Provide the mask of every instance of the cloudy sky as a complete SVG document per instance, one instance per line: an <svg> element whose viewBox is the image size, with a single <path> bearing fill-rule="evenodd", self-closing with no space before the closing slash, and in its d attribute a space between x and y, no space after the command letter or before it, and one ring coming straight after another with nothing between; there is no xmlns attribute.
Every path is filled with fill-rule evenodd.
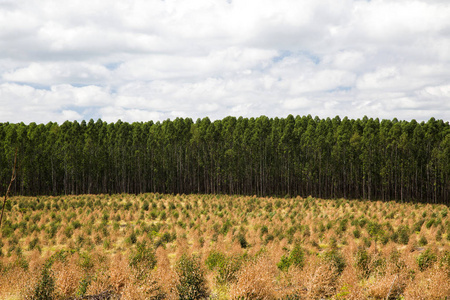
<svg viewBox="0 0 450 300"><path fill-rule="evenodd" d="M250 117L262 115L284 117L289 114L325 117L344 116L355 118L370 117L427 120L431 117L450 121L450 2L446 0L232 0L92 0L88 1L20 0L0 0L0 122L46 123L52 121L101 119L108 122L162 120L180 117L220 119L229 115Z"/></svg>

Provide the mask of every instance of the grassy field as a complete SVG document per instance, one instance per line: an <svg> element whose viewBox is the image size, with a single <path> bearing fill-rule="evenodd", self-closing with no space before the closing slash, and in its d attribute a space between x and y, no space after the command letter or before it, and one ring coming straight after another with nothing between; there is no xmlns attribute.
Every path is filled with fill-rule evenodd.
<svg viewBox="0 0 450 300"><path fill-rule="evenodd" d="M342 299L442 299L450 294L450 219L447 206L439 205L349 200L326 200L311 198L267 198L219 195L169 195L153 194L133 195L121 194L117 195L92 195L49 197L14 197L8 200L1 230L0 283L0 299L68 299L108 292L126 299Z"/></svg>

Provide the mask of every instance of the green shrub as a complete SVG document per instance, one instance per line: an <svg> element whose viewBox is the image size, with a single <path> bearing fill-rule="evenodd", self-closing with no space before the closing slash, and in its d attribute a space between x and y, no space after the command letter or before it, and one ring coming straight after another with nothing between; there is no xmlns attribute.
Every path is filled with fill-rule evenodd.
<svg viewBox="0 0 450 300"><path fill-rule="evenodd" d="M427 249L427 250L421 253L417 258L417 262L420 270L423 271L432 266L437 260L437 256L429 249Z"/></svg>
<svg viewBox="0 0 450 300"><path fill-rule="evenodd" d="M302 269L305 263L305 254L303 250L300 245L301 244L296 244L290 252L288 256L283 255L280 260L280 261L277 265L277 267L281 270L286 271L290 268L289 267L293 265L301 269Z"/></svg>
<svg viewBox="0 0 450 300"><path fill-rule="evenodd" d="M421 228L425 221L425 219L422 219L417 222L415 223L414 224L411 230L413 231L411 232L420 232L421 230Z"/></svg>
<svg viewBox="0 0 450 300"><path fill-rule="evenodd" d="M6 211L11 211L12 209L12 204L10 200L7 200L5 204L5 207Z"/></svg>
<svg viewBox="0 0 450 300"><path fill-rule="evenodd" d="M133 230L130 234L126 239L126 242L129 244L135 244L137 241L137 236L135 231Z"/></svg>
<svg viewBox="0 0 450 300"><path fill-rule="evenodd" d="M227 255L221 252L216 251L212 251L208 256L205 262L206 265L209 270L217 270L218 275L217 275L216 279L220 284L234 282L236 279L236 275L240 268L242 263L242 258L238 256L234 255Z"/></svg>
<svg viewBox="0 0 450 300"><path fill-rule="evenodd" d="M386 235L382 235L380 238L381 243L384 245L386 245L389 241L389 237Z"/></svg>
<svg viewBox="0 0 450 300"><path fill-rule="evenodd" d="M433 218L426 222L426 228L428 229L430 228L435 224L436 220Z"/></svg>
<svg viewBox="0 0 450 300"><path fill-rule="evenodd" d="M339 250L335 248L323 254L323 257L325 261L331 264L335 267L338 274L339 275L342 273L346 265L345 259L342 254Z"/></svg>
<svg viewBox="0 0 450 300"><path fill-rule="evenodd" d="M224 261L226 258L225 254L221 252L217 251L211 251L207 258L205 262L206 266L209 270L212 270Z"/></svg>
<svg viewBox="0 0 450 300"><path fill-rule="evenodd" d="M155 254L152 248L148 247L145 242L139 243L138 241L135 251L132 252L129 258L129 265L137 272L139 277L143 277L147 273L155 267L157 262Z"/></svg>
<svg viewBox="0 0 450 300"><path fill-rule="evenodd" d="M64 235L65 233L66 237L70 239L72 237L73 233L73 227L69 225L70 226L66 226L64 230Z"/></svg>
<svg viewBox="0 0 450 300"><path fill-rule="evenodd" d="M372 240L365 236L364 238L363 236L363 242L365 247L368 248L371 246L372 242Z"/></svg>
<svg viewBox="0 0 450 300"><path fill-rule="evenodd" d="M55 258L53 255L52 257L47 260L41 273L41 276L35 288L33 298L31 299L40 300L50 300L54 299L55 285L55 281L51 269L52 264Z"/></svg>
<svg viewBox="0 0 450 300"><path fill-rule="evenodd" d="M111 247L111 241L109 239L105 239L103 242L103 248L106 249L110 249Z"/></svg>
<svg viewBox="0 0 450 300"><path fill-rule="evenodd" d="M400 244L407 245L409 241L409 229L407 225L402 225L398 227L398 228L395 235L391 236L393 237L393 241Z"/></svg>
<svg viewBox="0 0 450 300"><path fill-rule="evenodd" d="M230 229L231 229L232 225L231 221L228 218L223 224L221 230L220 228L220 233L224 235L226 235Z"/></svg>
<svg viewBox="0 0 450 300"><path fill-rule="evenodd" d="M265 244L269 243L269 242L274 240L274 236L273 234L269 234L267 235L266 236L264 242Z"/></svg>
<svg viewBox="0 0 450 300"><path fill-rule="evenodd" d="M176 287L181 299L191 300L195 300L208 297L209 293L208 291L207 284L204 271L201 265L200 259L198 257L185 254L183 254L176 264L175 270L178 275L179 279L178 283Z"/></svg>
<svg viewBox="0 0 450 300"><path fill-rule="evenodd" d="M284 255L283 254L280 260L277 264L278 269L282 270L283 271L287 271L291 265L291 263L288 256Z"/></svg>
<svg viewBox="0 0 450 300"><path fill-rule="evenodd" d="M347 229L348 218L347 220L346 218L339 221L338 229L338 232L345 232Z"/></svg>
<svg viewBox="0 0 450 300"><path fill-rule="evenodd" d="M447 271L448 276L450 276L450 251L444 251L440 259L440 267Z"/></svg>
<svg viewBox="0 0 450 300"><path fill-rule="evenodd" d="M359 221L359 223L358 221L360 227L362 228L366 227L365 226L368 222L368 220L366 218L362 217Z"/></svg>
<svg viewBox="0 0 450 300"><path fill-rule="evenodd" d="M245 234L241 232L237 235L237 239L241 247L241 248L245 249L250 246L249 245L245 237Z"/></svg>
<svg viewBox="0 0 450 300"><path fill-rule="evenodd" d="M370 236L375 239L377 239L384 234L384 232L382 228L382 225L376 222L369 222L367 226L367 231Z"/></svg>
<svg viewBox="0 0 450 300"><path fill-rule="evenodd" d="M428 244L428 242L425 236L421 236L418 242L419 247L420 246L424 246Z"/></svg>
<svg viewBox="0 0 450 300"><path fill-rule="evenodd" d="M359 248L356 253L355 256L355 268L361 272L363 278L368 278L370 274L369 268L370 258L370 257L366 249L362 248Z"/></svg>
<svg viewBox="0 0 450 300"><path fill-rule="evenodd" d="M38 237L36 237L29 242L28 250L30 251L32 250L38 245L39 241Z"/></svg>
<svg viewBox="0 0 450 300"><path fill-rule="evenodd" d="M147 211L149 210L149 203L146 201L144 201L142 205L142 210Z"/></svg>
<svg viewBox="0 0 450 300"><path fill-rule="evenodd" d="M260 236L263 236L264 234L268 234L268 227L265 225L263 225L260 230Z"/></svg>

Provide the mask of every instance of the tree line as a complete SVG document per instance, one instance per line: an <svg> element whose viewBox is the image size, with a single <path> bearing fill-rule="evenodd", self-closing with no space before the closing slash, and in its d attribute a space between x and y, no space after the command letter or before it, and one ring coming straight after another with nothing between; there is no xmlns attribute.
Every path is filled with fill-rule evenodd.
<svg viewBox="0 0 450 300"><path fill-rule="evenodd" d="M42 124L0 123L0 181L3 194L8 185L14 160L14 153L17 147L17 176L11 191L14 195L39 195L158 192L163 193L219 193L270 196L299 195L326 198L360 198L376 200L392 200L450 203L450 123L432 118L426 122L372 119L366 117L356 120L340 117L321 119L317 117L289 115L285 118L270 118L263 116L257 118L227 117L221 120L179 118L162 122L108 123L101 120Z"/></svg>

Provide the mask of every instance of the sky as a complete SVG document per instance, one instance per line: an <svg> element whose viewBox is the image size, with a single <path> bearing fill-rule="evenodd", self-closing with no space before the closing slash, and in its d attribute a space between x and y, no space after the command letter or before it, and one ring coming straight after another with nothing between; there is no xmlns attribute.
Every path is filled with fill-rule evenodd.
<svg viewBox="0 0 450 300"><path fill-rule="evenodd" d="M450 121L450 2L446 0L253 0L92 0L88 1L20 0L0 0L0 122L41 123L96 119L111 122L160 121L179 117L221 119L227 116L257 117L263 115L270 117L284 117L288 115L361 118L366 116L375 118L426 121L432 117Z"/></svg>

